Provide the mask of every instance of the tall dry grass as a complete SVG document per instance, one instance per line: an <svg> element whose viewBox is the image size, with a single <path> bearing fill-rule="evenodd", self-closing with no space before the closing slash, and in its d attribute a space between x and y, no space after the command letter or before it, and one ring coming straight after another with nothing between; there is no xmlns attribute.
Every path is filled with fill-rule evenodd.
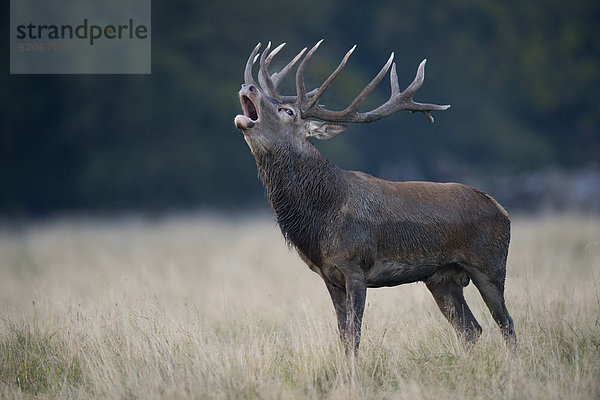
<svg viewBox="0 0 600 400"><path fill-rule="evenodd" d="M334 312L323 283L285 245L271 217L235 218L198 215L173 217L157 221L130 218L126 220L62 219L23 226L0 227L0 398L211 398L228 399L363 398L600 399L600 219L580 216L552 216L515 219L509 258L506 297L516 326L520 350L516 356L508 352L482 300L471 284L467 289L466 298L485 331L477 345L466 349L457 339L422 283L369 291L359 360L348 363L338 342Z"/></svg>

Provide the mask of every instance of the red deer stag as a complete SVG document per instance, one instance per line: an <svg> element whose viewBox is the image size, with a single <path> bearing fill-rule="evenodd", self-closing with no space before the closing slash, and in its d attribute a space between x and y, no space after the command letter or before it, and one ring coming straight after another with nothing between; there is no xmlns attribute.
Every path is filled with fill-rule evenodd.
<svg viewBox="0 0 600 400"><path fill-rule="evenodd" d="M304 57L296 72L296 96L282 96L276 87L304 54L306 47L278 73L269 74L268 66L284 44L270 52L270 42L260 57L259 86L253 78L252 67L258 58L259 44L252 51L245 67L245 81L239 93L243 114L235 117L235 126L242 131L257 164L259 175L286 241L295 247L302 260L323 279L333 301L341 339L348 353L354 354L358 350L366 289L424 281L442 312L453 326L459 336L469 341L476 341L482 330L463 298L463 288L473 280L510 347L517 345L513 323L505 305L504 292L506 261L510 237L510 220L505 210L491 197L482 191L458 183L390 182L360 172L343 170L324 158L308 138L327 140L345 132L348 123L373 122L402 110L421 112L432 122L431 110L446 110L449 106L416 103L411 98L423 83L425 60L419 65L415 79L405 91L400 91L392 54L379 73L343 111L330 111L317 102L345 65L356 45L344 57L339 65L317 90L307 93L304 81L304 71L309 59L323 41L319 41ZM388 101L371 111L359 113L358 106L387 73L391 66L391 95Z"/></svg>

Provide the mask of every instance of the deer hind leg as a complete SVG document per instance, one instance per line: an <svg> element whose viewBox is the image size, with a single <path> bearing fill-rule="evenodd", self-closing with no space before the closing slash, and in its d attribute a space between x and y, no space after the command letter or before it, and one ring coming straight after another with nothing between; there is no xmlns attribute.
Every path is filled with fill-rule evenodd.
<svg viewBox="0 0 600 400"><path fill-rule="evenodd" d="M494 269L495 273L486 273L488 270L473 266L465 266L465 269L479 291L483 299L490 311L493 318L500 328L507 344L511 349L516 350L516 335L514 329L513 321L505 305L504 292L504 288L505 268Z"/></svg>
<svg viewBox="0 0 600 400"><path fill-rule="evenodd" d="M464 339L469 342L475 342L480 336L482 329L466 303L463 294L463 287L469 284L469 279L464 272L461 267L455 264L451 264L440 269L430 278L425 282L428 289L429 289L442 313L455 329L459 337Z"/></svg>

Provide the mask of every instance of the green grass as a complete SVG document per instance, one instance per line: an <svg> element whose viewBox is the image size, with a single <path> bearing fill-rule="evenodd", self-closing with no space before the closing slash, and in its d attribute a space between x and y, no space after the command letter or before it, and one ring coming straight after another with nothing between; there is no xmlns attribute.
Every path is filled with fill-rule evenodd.
<svg viewBox="0 0 600 400"><path fill-rule="evenodd" d="M587 216L552 216L515 219L508 265L506 299L518 333L519 353L509 353L478 292L470 285L466 290L466 298L485 331L473 347L464 347L440 313L423 284L369 290L359 359L348 362L339 343L333 309L323 283L286 246L270 218L222 219L212 216L185 216L151 222L137 219L106 221L87 219L65 219L19 227L0 227L0 398L102 398L295 399L316 398L339 399L428 399L432 398L481 399L595 399L600 398L600 219Z"/></svg>
<svg viewBox="0 0 600 400"><path fill-rule="evenodd" d="M82 370L80 360L78 356L69 351L69 347L60 336L57 336L57 332L41 331L33 320L32 324L18 326L10 322L5 327L0 345L0 362L2 366L0 378L2 382L13 383L22 391L35 394L51 392L60 387L68 388L77 388L82 382Z"/></svg>

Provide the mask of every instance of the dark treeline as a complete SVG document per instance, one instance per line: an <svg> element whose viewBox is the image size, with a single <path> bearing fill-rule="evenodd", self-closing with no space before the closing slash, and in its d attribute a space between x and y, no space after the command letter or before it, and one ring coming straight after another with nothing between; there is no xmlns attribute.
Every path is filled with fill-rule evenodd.
<svg viewBox="0 0 600 400"><path fill-rule="evenodd" d="M332 108L346 106L381 67L391 51L395 51L401 85L409 84L421 59L428 58L425 83L414 100L453 105L449 111L435 113L436 123L432 126L420 115L400 114L371 125L357 125L333 141L318 144L326 155L344 168L359 169L390 179L476 180L484 186L506 176L544 168L580 168L598 161L600 150L600 4L596 1L516 1L464 0L416 2L390 1L258 1L190 1L152 2L152 75L8 75L9 58L7 40L0 49L5 72L0 80L2 109L0 140L0 214L31 215L70 211L156 210L204 207L251 207L262 203L263 191L257 179L254 162L240 133L235 130L232 120L240 110L237 94L248 54L257 42L289 43L276 60L274 68L286 62L301 49L324 37L325 41L307 68L307 83L315 86L325 79L352 45L358 45L344 72L328 90L322 102ZM389 85L386 78L363 107L373 107L388 99ZM8 3L2 21L8 31ZM282 89L293 91L293 78Z"/></svg>

